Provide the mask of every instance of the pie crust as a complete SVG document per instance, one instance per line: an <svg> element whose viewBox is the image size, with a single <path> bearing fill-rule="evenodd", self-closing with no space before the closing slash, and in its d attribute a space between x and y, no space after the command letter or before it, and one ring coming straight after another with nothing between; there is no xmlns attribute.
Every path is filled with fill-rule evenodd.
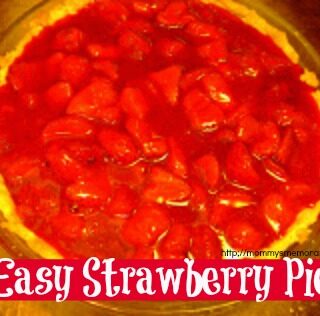
<svg viewBox="0 0 320 316"><path fill-rule="evenodd" d="M0 85L5 83L7 74L9 67L22 52L27 43L35 36L39 34L45 27L53 24L64 17L68 15L76 14L78 10L95 1L93 0L68 0L54 5L52 9L44 15L38 15L30 24L29 31L21 42L17 44L16 49L8 53L4 56L0 56ZM20 237L34 252L47 259L59 259L63 256L45 241L40 238L27 228L23 224L15 212L15 206L2 176L0 174L0 207L4 220L0 223L1 227ZM253 10L237 2L230 0L201 0L206 3L212 3L225 9L241 18L243 22L252 26L263 34L271 37L277 46L281 47L283 51L290 59L294 63L299 63L299 56L288 40L287 35L270 24ZM283 251L288 249L292 245L306 241L311 231L310 226L316 222L320 213L320 201L312 208L302 210L297 217L296 220L288 230L285 236L271 244L265 251ZM305 69L304 73L301 77L302 81L315 88L319 87L319 82L315 73ZM320 107L320 92L319 90L312 95ZM222 250L232 249L222 237ZM269 255L262 258L271 258L277 255Z"/></svg>

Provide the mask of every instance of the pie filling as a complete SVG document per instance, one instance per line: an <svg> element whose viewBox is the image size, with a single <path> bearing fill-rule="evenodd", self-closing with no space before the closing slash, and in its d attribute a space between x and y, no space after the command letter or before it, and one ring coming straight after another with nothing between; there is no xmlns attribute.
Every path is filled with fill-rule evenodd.
<svg viewBox="0 0 320 316"><path fill-rule="evenodd" d="M315 90L300 80L304 68L293 63L272 40L223 9L195 1L136 0L132 1L100 0L47 28L27 45L22 55L15 60L8 72L7 83L0 88L0 171L13 198L17 213L24 225L59 251L64 257L75 258L90 256L124 258L221 258L221 240L235 249L257 250L266 248L284 236L301 211L314 206L320 199L320 136L318 107L312 95Z"/></svg>

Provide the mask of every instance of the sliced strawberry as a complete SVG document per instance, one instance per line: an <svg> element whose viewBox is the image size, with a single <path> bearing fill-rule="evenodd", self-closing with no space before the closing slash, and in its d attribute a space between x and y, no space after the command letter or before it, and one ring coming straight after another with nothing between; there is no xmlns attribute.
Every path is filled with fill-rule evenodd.
<svg viewBox="0 0 320 316"><path fill-rule="evenodd" d="M56 174L56 176L64 181L71 182L75 181L83 177L87 174L87 170L79 161L75 159L73 154L69 149L62 145L57 143L53 143L53 144L49 146L46 152L46 159L50 169Z"/></svg>
<svg viewBox="0 0 320 316"><path fill-rule="evenodd" d="M108 155L117 162L123 164L129 164L135 161L139 158L139 154L131 138L125 134L114 130L109 129L105 129L100 133L99 138L100 142L106 150Z"/></svg>
<svg viewBox="0 0 320 316"><path fill-rule="evenodd" d="M67 187L66 191L66 195L68 199L82 206L91 207L98 207L106 204L109 200L111 195L110 192L110 185L107 179L101 179L96 177L95 179L89 179L81 180Z"/></svg>
<svg viewBox="0 0 320 316"><path fill-rule="evenodd" d="M264 157L270 156L276 153L278 149L280 142L280 133L278 128L277 125L272 122L267 122L262 125L261 132L261 138L260 136L258 140L253 146L252 151L253 155L259 159L266 158Z"/></svg>
<svg viewBox="0 0 320 316"><path fill-rule="evenodd" d="M16 63L10 68L8 76L8 80L14 89L18 91L29 92L35 92L41 90L45 87L46 82L45 78L43 65L41 63L33 62L19 62L21 63Z"/></svg>
<svg viewBox="0 0 320 316"><path fill-rule="evenodd" d="M194 41L199 42L203 41L219 39L221 35L220 34L218 29L213 25L198 21L194 21L190 23L189 23L186 28L186 34L191 37Z"/></svg>
<svg viewBox="0 0 320 316"><path fill-rule="evenodd" d="M126 186L123 185L117 189L116 190L109 205L108 204L107 213L109 214L118 217L129 217L135 209L138 201L136 193L130 189Z"/></svg>
<svg viewBox="0 0 320 316"><path fill-rule="evenodd" d="M47 125L42 134L42 142L46 143L61 139L75 139L79 138L81 139L90 138L94 133L94 126L88 121L80 117L72 116L66 116L51 122Z"/></svg>
<svg viewBox="0 0 320 316"><path fill-rule="evenodd" d="M180 66L171 66L169 67L164 69L158 72L152 73L151 76L152 81L156 84L163 94L167 100L169 104L173 106L177 104L179 96L179 84L182 73L182 67Z"/></svg>
<svg viewBox="0 0 320 316"><path fill-rule="evenodd" d="M274 179L280 182L287 182L289 178L287 173L284 168L277 163L271 159L267 159L263 161L263 165L267 174L271 176Z"/></svg>
<svg viewBox="0 0 320 316"><path fill-rule="evenodd" d="M192 210L196 211L200 214L201 218L204 217L204 219L207 215L207 210L209 198L207 190L204 189L202 185L201 185L197 182L193 182L195 183L191 183L192 193L190 200L190 206Z"/></svg>
<svg viewBox="0 0 320 316"><path fill-rule="evenodd" d="M170 229L168 233L161 241L158 250L161 258L171 259L175 258L175 259L179 258L183 259L188 257L188 251L190 248L191 235L191 231L185 225L181 224L174 224Z"/></svg>
<svg viewBox="0 0 320 316"><path fill-rule="evenodd" d="M151 51L151 45L149 41L145 39L141 36L137 34L132 31L125 31L119 38L118 42L120 47L125 50L126 54L126 55L135 60L141 61L145 59L145 57L149 55Z"/></svg>
<svg viewBox="0 0 320 316"><path fill-rule="evenodd" d="M208 99L200 90L194 89L185 96L184 103L184 107L192 127L194 130L205 133L215 131L224 120L224 115L220 108L215 104Z"/></svg>
<svg viewBox="0 0 320 316"><path fill-rule="evenodd" d="M121 96L120 103L123 110L123 111L129 115L138 119L143 119L147 114L149 110L150 106L146 98L141 90L137 88L132 88L128 87L123 90Z"/></svg>
<svg viewBox="0 0 320 316"><path fill-rule="evenodd" d="M189 22L195 19L194 18L194 17L189 14L188 13L188 9L187 4L183 1L171 1L166 8L157 15L157 22L158 22L160 26L165 27L171 29L175 29L182 28Z"/></svg>
<svg viewBox="0 0 320 316"><path fill-rule="evenodd" d="M143 35L150 35L155 32L154 31L152 24L145 19L141 18L134 18L127 21L124 26L124 29L130 29L134 31L135 33Z"/></svg>
<svg viewBox="0 0 320 316"><path fill-rule="evenodd" d="M238 123L237 130L237 135L239 140L245 143L249 144L253 142L257 139L260 134L260 130L261 130L259 122L253 117L249 115L241 118L240 119Z"/></svg>
<svg viewBox="0 0 320 316"><path fill-rule="evenodd" d="M161 38L156 44L156 50L162 58L163 57L170 59L173 59L178 57L182 55L186 48L186 44L180 40L178 40L167 38Z"/></svg>
<svg viewBox="0 0 320 316"><path fill-rule="evenodd" d="M270 224L277 233L284 233L287 228L294 222L295 216L293 211L285 197L280 194L276 193L272 193L265 197L262 203L262 210L264 214L270 223Z"/></svg>
<svg viewBox="0 0 320 316"><path fill-rule="evenodd" d="M293 130L291 128L287 128L284 133L284 135L279 146L278 150L276 154L276 158L280 163L285 164L288 160L293 149L294 149L295 143Z"/></svg>
<svg viewBox="0 0 320 316"><path fill-rule="evenodd" d="M227 59L228 55L228 52L225 41L220 37L220 38L210 43L199 46L197 50L199 56L211 64L216 64Z"/></svg>
<svg viewBox="0 0 320 316"><path fill-rule="evenodd" d="M233 249L240 249L238 250L246 249L251 251L256 250L260 250L263 246L266 237L265 234L248 221L240 220L233 220L228 226L225 232L225 236L228 243Z"/></svg>
<svg viewBox="0 0 320 316"><path fill-rule="evenodd" d="M167 0L151 0L153 1L147 0L134 0L132 4L133 9L136 13L149 17L154 15L162 9L164 8L167 2Z"/></svg>
<svg viewBox="0 0 320 316"><path fill-rule="evenodd" d="M167 164L170 171L175 175L182 178L186 178L188 174L188 170L187 161L184 153L175 140L171 138L168 142L169 148L169 156L167 160Z"/></svg>
<svg viewBox="0 0 320 316"><path fill-rule="evenodd" d="M18 183L24 179L27 179L36 175L39 175L41 166L41 161L38 159L30 157L19 157L10 162L10 164L4 164L4 170L3 172L5 176L7 181L9 181L13 183Z"/></svg>
<svg viewBox="0 0 320 316"><path fill-rule="evenodd" d="M85 227L85 224L84 219L76 215L68 214L60 214L51 219L51 223L55 236L63 236L63 238L66 238L70 240L75 240L80 239L83 234L83 231Z"/></svg>
<svg viewBox="0 0 320 316"><path fill-rule="evenodd" d="M219 164L215 156L213 155L208 154L204 156L203 156L197 160L194 164L194 167L197 174L199 178L207 187L210 191L215 191L219 181L220 175L220 169Z"/></svg>
<svg viewBox="0 0 320 316"><path fill-rule="evenodd" d="M160 236L168 230L170 225L170 221L167 214L166 210L158 206L150 204L147 204L138 209L135 215L125 223L122 229L122 235L125 241L133 245L138 246L150 246L154 244Z"/></svg>
<svg viewBox="0 0 320 316"><path fill-rule="evenodd" d="M31 110L39 109L42 104L42 96L37 93L24 93L26 94L22 94L20 98L21 100L22 105L27 109L33 111Z"/></svg>
<svg viewBox="0 0 320 316"><path fill-rule="evenodd" d="M143 198L148 201L160 204L169 204L167 205L176 204L188 200L191 194L191 188L186 182L172 174L168 172L164 169L159 167L155 167L151 170L150 175L149 182L145 189L143 193Z"/></svg>
<svg viewBox="0 0 320 316"><path fill-rule="evenodd" d="M76 53L80 51L83 47L85 43L85 35L80 29L73 27L69 27L58 32L55 37L53 43L53 48L56 50L63 51L69 53Z"/></svg>
<svg viewBox="0 0 320 316"><path fill-rule="evenodd" d="M120 26L123 22L127 20L130 14L128 8L123 4L119 1L111 0L97 0L96 2L99 14L109 26L116 30L118 26Z"/></svg>
<svg viewBox="0 0 320 316"><path fill-rule="evenodd" d="M92 58L103 59L117 60L119 59L121 55L121 51L119 47L114 45L105 45L96 43L92 43L87 46L87 51L88 55Z"/></svg>
<svg viewBox="0 0 320 316"><path fill-rule="evenodd" d="M143 121L133 118L127 120L126 127L128 131L136 140L142 148L145 157L149 159L160 159L168 154L168 146L166 140L162 137L152 132L149 125Z"/></svg>
<svg viewBox="0 0 320 316"><path fill-rule="evenodd" d="M86 58L79 56L75 55L71 55L66 57L60 67L60 79L63 81L69 82L72 86L77 87L81 85L86 82L86 81L89 77L91 72L91 67L89 62Z"/></svg>
<svg viewBox="0 0 320 316"><path fill-rule="evenodd" d="M216 199L216 203L220 205L223 205L227 207L236 208L245 208L256 204L256 202L253 196L246 192L234 189L230 190L225 190L219 193Z"/></svg>
<svg viewBox="0 0 320 316"><path fill-rule="evenodd" d="M255 169L253 164L253 160L244 144L240 142L236 142L238 143L233 144L228 153L226 163L226 173L229 179L237 183L237 184L245 186L250 188L255 187L259 184L260 177Z"/></svg>
<svg viewBox="0 0 320 316"><path fill-rule="evenodd" d="M215 133L214 138L216 141L225 144L229 144L233 143L237 141L237 137L235 132L233 130L226 128L221 128Z"/></svg>
<svg viewBox="0 0 320 316"><path fill-rule="evenodd" d="M233 97L230 88L227 83L221 75L217 73L213 73L206 75L202 80L205 89L210 96L212 100L219 103L223 109L228 110L232 109L234 105Z"/></svg>
<svg viewBox="0 0 320 316"><path fill-rule="evenodd" d="M222 255L221 248L221 243L216 234L216 233L211 230L209 226L203 225L199 225L201 226L194 227L192 231L192 239L191 252L192 256L196 259L220 259Z"/></svg>
<svg viewBox="0 0 320 316"><path fill-rule="evenodd" d="M65 56L63 53L59 52L51 55L45 60L44 65L45 69L45 73L48 78L49 83L53 83L59 80L61 65L63 63Z"/></svg>
<svg viewBox="0 0 320 316"><path fill-rule="evenodd" d="M95 118L104 119L104 111L108 108L113 106L117 100L117 96L114 88L110 81L99 79L94 81L86 87L73 97L67 109L67 114L76 114L84 116L90 118Z"/></svg>
<svg viewBox="0 0 320 316"><path fill-rule="evenodd" d="M105 76L112 81L117 81L119 78L119 67L115 63L108 61L102 60L104 61L97 61L93 63L93 69L100 74L104 75Z"/></svg>
<svg viewBox="0 0 320 316"><path fill-rule="evenodd" d="M68 103L71 99L73 95L73 89L71 85L69 83L65 82L60 82L53 85L46 91L45 95L45 99L46 103L50 108L55 110L58 113L63 111L66 107Z"/></svg>
<svg viewBox="0 0 320 316"><path fill-rule="evenodd" d="M194 70L188 72L181 78L180 85L183 90L186 91L190 90L191 88L199 82L200 82L202 78L204 78L207 73L209 73L209 69L205 68L202 68Z"/></svg>

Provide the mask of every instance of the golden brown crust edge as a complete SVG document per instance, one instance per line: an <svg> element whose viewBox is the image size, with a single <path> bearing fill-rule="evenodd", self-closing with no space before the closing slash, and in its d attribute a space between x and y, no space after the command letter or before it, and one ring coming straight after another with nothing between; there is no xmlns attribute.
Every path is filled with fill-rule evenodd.
<svg viewBox="0 0 320 316"><path fill-rule="evenodd" d="M51 25L67 15L74 14L80 9L95 0L68 0L54 6L47 14L37 16L30 25L30 31L12 52L7 53L5 56L0 56L0 84L5 83L8 69L14 60L22 53L25 46L32 38L40 33L44 27ZM3 215L6 220L0 224L4 228L17 235L24 240L33 251L48 259L57 259L62 258L61 254L46 242L40 238L22 224L15 211L15 206L3 178L0 174L0 209ZM231 0L201 0L206 3L212 3L230 11L239 17L246 23L252 26L258 30L263 34L270 36L273 40L286 54L294 63L299 63L299 57L295 49L291 46L285 33L271 25L254 11L241 4ZM286 250L295 243L299 243L307 240L310 230L310 226L317 221L320 211L320 202L313 208L303 210L298 216L295 222L289 229L286 235L281 239L275 242L265 250L276 251ZM314 87L318 87L319 82L315 73L306 69L301 78L301 80ZM314 92L314 97L320 107L320 91ZM232 249L222 237L223 250Z"/></svg>

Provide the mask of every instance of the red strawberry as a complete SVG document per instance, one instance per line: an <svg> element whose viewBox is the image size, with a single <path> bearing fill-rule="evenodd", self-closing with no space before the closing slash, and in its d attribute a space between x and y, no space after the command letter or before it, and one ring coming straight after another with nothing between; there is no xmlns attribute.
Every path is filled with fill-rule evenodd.
<svg viewBox="0 0 320 316"><path fill-rule="evenodd" d="M213 155L207 154L196 161L194 165L195 170L198 176L203 183L207 186L210 191L212 191L216 190L217 185L219 181L220 175L220 169L219 164L215 156Z"/></svg>
<svg viewBox="0 0 320 316"><path fill-rule="evenodd" d="M73 27L69 27L58 32L55 37L53 43L53 48L57 50L63 51L69 53L76 53L80 51L82 49L85 42L85 35L82 31L77 28Z"/></svg>
<svg viewBox="0 0 320 316"><path fill-rule="evenodd" d="M152 73L151 76L152 81L156 84L167 100L169 104L173 106L177 104L179 96L179 84L182 73L182 67L180 66L171 66L169 67L164 69L158 72Z"/></svg>
<svg viewBox="0 0 320 316"><path fill-rule="evenodd" d="M110 81L99 79L94 81L74 96L69 105L67 109L67 114L75 114L84 116L90 118L94 118L105 119L104 111L107 111L108 108L113 106L117 99L116 93L114 88ZM109 116L105 117L109 120Z"/></svg>
<svg viewBox="0 0 320 316"><path fill-rule="evenodd" d="M112 0L97 0L96 3L99 14L110 27L115 29L128 19L129 15L129 11L127 7L125 5L118 1Z"/></svg>
<svg viewBox="0 0 320 316"><path fill-rule="evenodd" d="M251 188L252 187L256 187L259 183L260 178L253 165L253 160L244 144L240 142L236 142L238 143L233 144L228 153L226 163L226 173L229 179L237 183L237 184Z"/></svg>
<svg viewBox="0 0 320 316"><path fill-rule="evenodd" d="M184 100L184 106L192 127L195 130L201 132L210 132L215 131L224 120L224 116L223 113L219 107L208 99L201 91L196 89L189 92L186 96Z"/></svg>
<svg viewBox="0 0 320 316"><path fill-rule="evenodd" d="M212 73L207 75L202 79L202 81L204 86L207 92L210 96L213 101L218 102L221 106L223 108L227 110L229 110L233 108L234 104L233 97L230 88L224 79L220 74L216 73Z"/></svg>
<svg viewBox="0 0 320 316"><path fill-rule="evenodd" d="M100 142L106 150L108 155L117 162L123 164L129 164L135 161L139 158L139 154L131 138L125 134L114 130L109 129L105 129L100 133L99 138Z"/></svg>
<svg viewBox="0 0 320 316"><path fill-rule="evenodd" d="M156 50L162 58L163 57L170 59L173 59L178 57L182 55L186 48L186 44L180 40L176 40L168 38L161 38L156 44Z"/></svg>
<svg viewBox="0 0 320 316"><path fill-rule="evenodd" d="M175 140L171 138L168 142L169 148L169 156L167 160L168 167L171 172L175 175L182 178L186 178L188 174L188 170L187 161L184 153Z"/></svg>
<svg viewBox="0 0 320 316"><path fill-rule="evenodd" d="M188 9L187 4L183 1L171 1L166 8L157 15L157 20L160 26L165 27L171 29L183 28L187 23L195 19L194 18L194 17L189 14L188 13Z"/></svg>
<svg viewBox="0 0 320 316"><path fill-rule="evenodd" d="M150 175L149 182L145 189L143 193L143 198L148 201L160 204L170 204L174 205L186 201L190 197L191 193L191 188L186 182L172 174L168 172L164 169L159 167L155 167L151 170Z"/></svg>
<svg viewBox="0 0 320 316"><path fill-rule="evenodd" d="M80 217L76 215L68 214L60 214L51 219L51 220L53 231L56 237L60 236L64 236L62 237L73 241L81 238L83 234L83 231L85 227L85 223L84 220Z"/></svg>
<svg viewBox="0 0 320 316"><path fill-rule="evenodd" d="M229 144L234 143L237 139L237 137L234 131L230 129L226 128L221 128L215 133L214 137L216 141L225 144Z"/></svg>
<svg viewBox="0 0 320 316"><path fill-rule="evenodd" d="M16 158L8 164L4 164L4 170L3 172L5 176L7 181L9 181L13 183L18 183L24 179L26 179L35 175L38 175L40 172L41 163L39 159L28 157L18 157L20 158Z"/></svg>
<svg viewBox="0 0 320 316"><path fill-rule="evenodd" d="M280 182L287 182L289 178L287 173L283 167L282 167L277 163L271 159L267 159L263 161L263 165L265 169L266 173L276 180Z"/></svg>
<svg viewBox="0 0 320 316"><path fill-rule="evenodd" d="M191 252L192 256L196 259L220 259L222 255L221 248L221 243L217 236L208 226L204 225L199 225L201 226L194 227L192 231L192 239Z"/></svg>
<svg viewBox="0 0 320 316"><path fill-rule="evenodd" d="M218 30L214 25L205 23L198 21L194 21L190 23L189 23L186 28L186 34L190 36L191 38L197 42L205 40L213 40L218 39L220 38L220 34Z"/></svg>
<svg viewBox="0 0 320 316"><path fill-rule="evenodd" d="M268 220L275 231L279 233L284 233L287 228L292 224L295 218L294 212L293 212L292 208L286 198L280 194L276 193L267 195L262 202L262 210L264 214Z"/></svg>
<svg viewBox="0 0 320 316"><path fill-rule="evenodd" d="M160 236L168 230L170 225L170 221L167 214L166 210L158 206L150 204L147 204L138 209L135 215L126 222L125 223L122 229L122 235L125 241L133 245L138 246L149 246L154 244Z"/></svg>
<svg viewBox="0 0 320 316"><path fill-rule="evenodd" d="M253 196L246 192L234 189L230 190L225 190L219 193L217 197L216 202L217 204L232 208L245 208L256 204L256 202L253 197Z"/></svg>
<svg viewBox="0 0 320 316"><path fill-rule="evenodd" d="M160 136L152 132L148 124L143 121L136 119L132 119L127 120L126 127L129 133L135 138L142 148L145 157L149 159L158 159L163 157L168 154L168 148L166 140Z"/></svg>
<svg viewBox="0 0 320 316"><path fill-rule="evenodd" d="M280 133L278 127L272 122L268 122L264 124L263 123L261 130L261 138L260 136L258 140L253 146L252 151L253 155L259 159L266 158L264 157L270 156L276 153L279 147L280 141Z"/></svg>
<svg viewBox="0 0 320 316"><path fill-rule="evenodd" d="M256 250L260 250L262 248L266 238L264 233L248 221L240 220L233 220L228 226L225 232L225 236L228 243L233 249L237 249L241 250L244 249L252 251Z"/></svg>
<svg viewBox="0 0 320 316"><path fill-rule="evenodd" d="M170 229L168 233L161 241L158 249L161 258L169 259L186 258L188 257L188 251L190 247L191 232L187 227L181 224L174 224Z"/></svg>
<svg viewBox="0 0 320 316"><path fill-rule="evenodd" d="M205 219L207 215L208 199L209 198L207 190L204 189L203 186L196 182L191 184L192 192L192 194L190 200L190 205L191 209L199 213L200 217Z"/></svg>
<svg viewBox="0 0 320 316"><path fill-rule="evenodd" d="M119 46L125 50L126 54L126 55L135 60L141 61L141 60L145 59L146 56L150 54L151 50L151 45L149 41L145 39L141 36L133 32L128 30L123 33L122 34L119 38Z"/></svg>
<svg viewBox="0 0 320 316"><path fill-rule="evenodd" d="M142 34L148 35L152 34L154 31L154 29L151 23L150 23L146 20L142 18L135 18L127 21L124 26L124 29L130 29L139 34L144 35Z"/></svg>
<svg viewBox="0 0 320 316"><path fill-rule="evenodd" d="M162 9L163 9L167 2L166 0L151 0L153 1L147 0L134 0L132 4L133 10L137 13L148 17L152 16L158 12Z"/></svg>
<svg viewBox="0 0 320 316"><path fill-rule="evenodd" d="M71 99L73 95L73 91L72 86L68 83L64 82L60 82L55 84L48 89L45 94L45 100L47 105L52 109L58 112L58 113L64 110L68 103Z"/></svg>
<svg viewBox="0 0 320 316"><path fill-rule="evenodd" d="M53 142L51 141L62 139L69 139L78 138L82 139L89 138L94 134L94 128L92 124L88 121L80 117L72 116L66 116L51 122L47 125L42 134L42 139L44 143Z"/></svg>
<svg viewBox="0 0 320 316"><path fill-rule="evenodd" d="M249 115L243 117L238 121L237 132L238 139L243 142L249 144L256 140L260 133L261 128L259 122L253 117Z"/></svg>
<svg viewBox="0 0 320 316"><path fill-rule="evenodd" d="M138 119L143 119L147 114L149 110L149 104L146 98L141 90L137 88L131 88L129 87L124 89L121 95L120 103L122 108L124 112L131 116L135 117Z"/></svg>
<svg viewBox="0 0 320 316"><path fill-rule="evenodd" d="M295 143L293 131L291 128L287 128L284 133L284 135L279 146L278 150L276 154L276 158L280 163L285 164L288 160L288 159L294 148Z"/></svg>
<svg viewBox="0 0 320 316"><path fill-rule="evenodd" d="M207 44L202 45L197 49L198 53L199 56L204 59L209 63L212 64L216 64L227 59L228 55L228 52L225 41L220 37L219 39L214 40L214 41Z"/></svg>
<svg viewBox="0 0 320 316"><path fill-rule="evenodd" d="M200 82L202 78L204 78L207 73L209 73L209 69L205 68L201 68L199 69L193 70L185 74L182 78L180 84L181 88L186 91L190 90L191 88L199 82Z"/></svg>
<svg viewBox="0 0 320 316"><path fill-rule="evenodd" d="M67 187L66 191L66 195L68 199L82 206L89 207L98 207L104 205L109 201L110 197L110 185L107 179L101 179L96 177L95 179L86 179L80 180L71 185Z"/></svg>
<svg viewBox="0 0 320 316"><path fill-rule="evenodd" d="M135 209L137 205L137 197L134 191L133 191L126 186L122 186L118 188L117 188L107 209L107 213L114 216L123 217L129 217Z"/></svg>
<svg viewBox="0 0 320 316"><path fill-rule="evenodd" d="M121 51L120 48L114 45L104 45L96 43L92 43L87 46L87 52L91 58L117 60L118 60L121 55Z"/></svg>
<svg viewBox="0 0 320 316"><path fill-rule="evenodd" d="M49 84L50 83L53 83L59 80L61 65L64 60L65 56L64 54L59 52L60 53L55 53L48 57L45 61L44 65L45 69L45 73L48 79Z"/></svg>
<svg viewBox="0 0 320 316"><path fill-rule="evenodd" d="M88 172L86 168L77 160L75 159L73 154L67 147L62 145L58 143L54 143L49 146L46 152L46 159L49 164L49 166L59 179L60 177L64 181L71 182L75 181L80 178L84 177Z"/></svg>
<svg viewBox="0 0 320 316"><path fill-rule="evenodd" d="M91 68L90 64L86 58L80 56L74 55L70 55L65 58L62 63L60 67L60 79L63 81L69 82L72 86L77 87L83 84L89 77L91 72Z"/></svg>
<svg viewBox="0 0 320 316"><path fill-rule="evenodd" d="M31 62L22 62L14 64L10 69L8 76L8 80L14 89L18 91L29 92L33 92L41 90L45 87L46 82L44 72L44 68L41 63Z"/></svg>
<svg viewBox="0 0 320 316"><path fill-rule="evenodd" d="M104 60L102 61L97 61L93 63L93 66L94 70L101 74L105 76L109 79L113 81L115 81L119 79L119 68L116 64L109 61Z"/></svg>
<svg viewBox="0 0 320 316"><path fill-rule="evenodd" d="M35 93L24 93L26 94L22 94L20 98L21 100L22 105L27 109L33 111L31 110L39 109L42 104L42 98L39 94Z"/></svg>

